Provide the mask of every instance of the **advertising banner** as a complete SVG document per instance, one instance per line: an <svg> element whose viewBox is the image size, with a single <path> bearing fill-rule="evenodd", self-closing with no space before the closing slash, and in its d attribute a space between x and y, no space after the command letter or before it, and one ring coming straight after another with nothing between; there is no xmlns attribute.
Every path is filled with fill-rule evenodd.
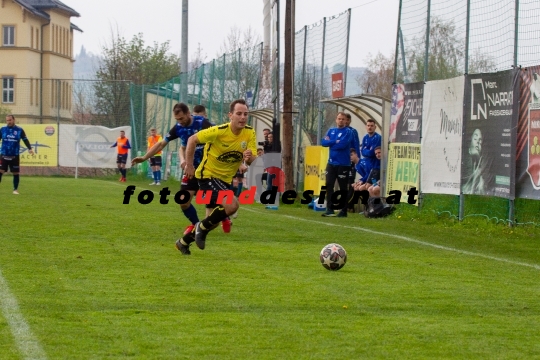
<svg viewBox="0 0 540 360"><path fill-rule="evenodd" d="M521 80L521 87L516 149L516 197L534 199L540 200L540 66L535 66L520 70Z"/></svg>
<svg viewBox="0 0 540 360"><path fill-rule="evenodd" d="M464 194L489 195L512 199L515 195L515 165L516 131L518 113L519 75L518 71L510 70L494 73L468 75L466 79L465 92L464 127L463 135L461 189Z"/></svg>
<svg viewBox="0 0 540 360"><path fill-rule="evenodd" d="M110 148L116 142L121 130L125 131L125 135L130 141L131 146L133 146L131 139L131 127L127 126L112 129L100 126L72 125L60 125L59 145L60 149L59 160L60 166L75 167L116 168L117 148ZM126 168L130 168L131 164L131 151L129 151Z"/></svg>
<svg viewBox="0 0 540 360"><path fill-rule="evenodd" d="M423 81L418 83L400 84L393 85L392 98L390 135L389 142L414 143L420 143L421 128L422 122L423 91L424 85Z"/></svg>
<svg viewBox="0 0 540 360"><path fill-rule="evenodd" d="M452 194L456 195L460 193L463 113L464 76L451 79L427 82L424 87L424 117L422 129L422 135L421 184L421 189L423 193Z"/></svg>
<svg viewBox="0 0 540 360"><path fill-rule="evenodd" d="M317 146L306 146L305 162L304 185L304 190L312 190L316 196L320 194L321 187L325 185L326 175L326 166L328 162L329 150L327 147Z"/></svg>
<svg viewBox="0 0 540 360"><path fill-rule="evenodd" d="M53 167L58 165L58 129L56 124L26 124L21 125L30 143L35 155L31 156L28 151L25 144L21 141L20 154L20 166L37 166Z"/></svg>
<svg viewBox="0 0 540 360"><path fill-rule="evenodd" d="M420 148L420 144L398 143L391 143L388 155L387 190L387 197L392 190L398 190L402 192L401 202L407 203L408 196L407 192L414 187L419 190Z"/></svg>

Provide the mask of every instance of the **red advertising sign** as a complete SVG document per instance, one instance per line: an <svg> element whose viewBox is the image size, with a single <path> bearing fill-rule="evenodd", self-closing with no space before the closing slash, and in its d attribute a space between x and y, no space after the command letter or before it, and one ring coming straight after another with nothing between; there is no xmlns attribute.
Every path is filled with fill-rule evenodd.
<svg viewBox="0 0 540 360"><path fill-rule="evenodd" d="M343 76L343 72L338 72L340 73L335 73L331 75L332 77L332 98L339 98L344 97L344 87Z"/></svg>

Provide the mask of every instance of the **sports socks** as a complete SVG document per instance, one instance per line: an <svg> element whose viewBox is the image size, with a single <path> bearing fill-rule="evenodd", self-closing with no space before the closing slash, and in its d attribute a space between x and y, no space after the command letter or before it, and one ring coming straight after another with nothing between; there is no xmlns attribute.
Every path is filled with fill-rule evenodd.
<svg viewBox="0 0 540 360"><path fill-rule="evenodd" d="M190 203L190 207L184 210L182 210L184 214L189 220L193 225L200 221L199 220L195 207L191 204Z"/></svg>
<svg viewBox="0 0 540 360"><path fill-rule="evenodd" d="M237 188L236 197L239 197L242 191L243 187L243 183L239 182Z"/></svg>
<svg viewBox="0 0 540 360"><path fill-rule="evenodd" d="M227 217L227 215L223 206L219 205L215 208L214 208L210 215L201 222L201 226L203 230L205 230L209 231L216 227L223 220Z"/></svg>
<svg viewBox="0 0 540 360"><path fill-rule="evenodd" d="M20 177L20 176L18 173L17 175L13 175L13 182L14 190L17 190L18 188Z"/></svg>
<svg viewBox="0 0 540 360"><path fill-rule="evenodd" d="M3 173L0 173L0 181L1 183Z"/></svg>

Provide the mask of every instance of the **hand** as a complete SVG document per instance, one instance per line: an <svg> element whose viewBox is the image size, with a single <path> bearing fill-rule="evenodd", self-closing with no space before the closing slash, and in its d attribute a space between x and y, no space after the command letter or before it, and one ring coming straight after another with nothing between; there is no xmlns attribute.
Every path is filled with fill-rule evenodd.
<svg viewBox="0 0 540 360"><path fill-rule="evenodd" d="M239 168L239 172L243 174L246 172L247 172L248 168L249 167L244 164L241 164Z"/></svg>
<svg viewBox="0 0 540 360"><path fill-rule="evenodd" d="M195 169L193 165L194 164L186 164L184 170L184 175L191 179L192 178L194 177L195 173Z"/></svg>
<svg viewBox="0 0 540 360"><path fill-rule="evenodd" d="M329 136L327 136L323 139L326 140L330 140Z"/></svg>
<svg viewBox="0 0 540 360"><path fill-rule="evenodd" d="M186 170L185 169L187 163L184 159L183 161L181 161L180 165L182 170Z"/></svg>
<svg viewBox="0 0 540 360"><path fill-rule="evenodd" d="M34 154L34 152L31 148L29 151L29 154L33 156Z"/></svg>
<svg viewBox="0 0 540 360"><path fill-rule="evenodd" d="M136 157L132 159L131 164L132 166L136 164L141 163L145 161L147 161L142 157Z"/></svg>
<svg viewBox="0 0 540 360"><path fill-rule="evenodd" d="M253 154L252 153L251 149L248 149L243 152L243 157L244 161L246 161L250 160Z"/></svg>

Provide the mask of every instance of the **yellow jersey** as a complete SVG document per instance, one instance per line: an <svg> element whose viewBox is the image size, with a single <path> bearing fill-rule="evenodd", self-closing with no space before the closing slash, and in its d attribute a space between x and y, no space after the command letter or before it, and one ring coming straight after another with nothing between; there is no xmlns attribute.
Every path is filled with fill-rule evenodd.
<svg viewBox="0 0 540 360"><path fill-rule="evenodd" d="M157 143L162 141L162 139L161 135L157 135L153 136L149 136L148 139L148 145L147 149L149 149ZM160 156L162 155L162 151L161 150L154 155L155 156Z"/></svg>
<svg viewBox="0 0 540 360"><path fill-rule="evenodd" d="M243 161L243 152L249 148L256 157L256 134L254 129L250 126L245 126L239 135L234 135L231 130L230 123L215 126L199 131L196 135L199 142L205 144L202 160L195 173L195 178L202 179L217 178L227 183L231 183L233 178Z"/></svg>

